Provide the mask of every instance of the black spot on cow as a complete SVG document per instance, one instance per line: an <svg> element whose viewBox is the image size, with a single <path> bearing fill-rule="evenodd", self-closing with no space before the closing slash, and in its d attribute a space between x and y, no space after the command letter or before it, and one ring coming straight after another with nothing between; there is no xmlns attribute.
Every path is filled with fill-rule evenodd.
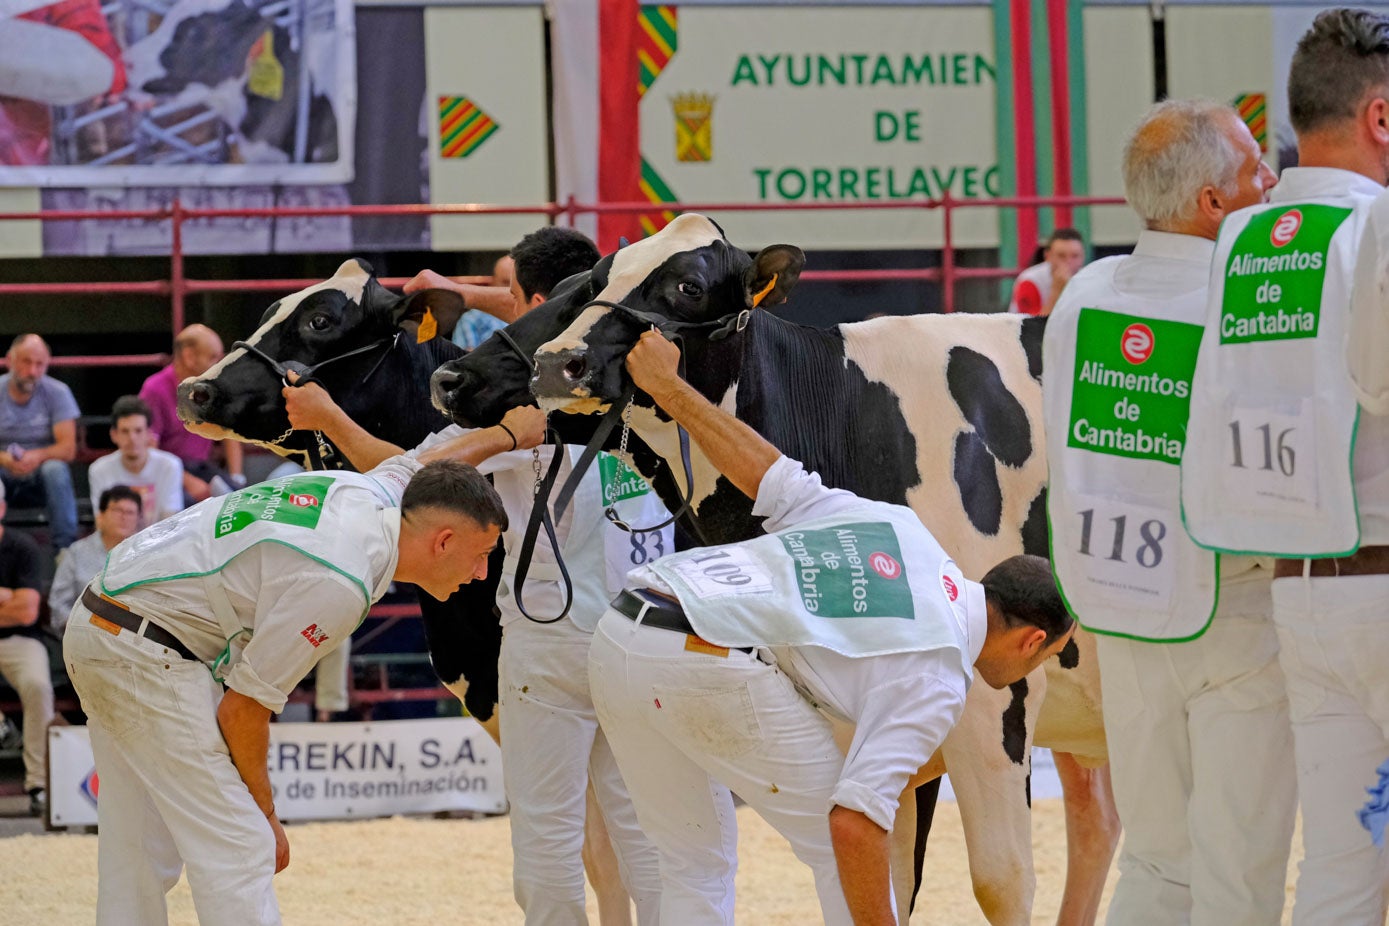
<svg viewBox="0 0 1389 926"><path fill-rule="evenodd" d="M1031 503L1028 514L1021 531L1024 553L1049 558L1049 524L1047 514L1047 492L1045 485Z"/></svg>
<svg viewBox="0 0 1389 926"><path fill-rule="evenodd" d="M996 462L982 438L974 431L962 431L956 435L953 468L953 475L964 510L971 523L982 535L995 536L1000 529L1002 514L1002 490L998 479Z"/></svg>
<svg viewBox="0 0 1389 926"><path fill-rule="evenodd" d="M1028 684L1025 677L1009 686L1012 697L1009 705L1002 715L1002 743L1005 753L1012 762L1021 765L1026 758L1026 720L1025 701L1028 691Z"/></svg>
<svg viewBox="0 0 1389 926"><path fill-rule="evenodd" d="M173 94L194 83L214 87L241 74L253 46L273 28L271 23L240 0L235 0L218 11L189 16L178 23L168 44L160 53L159 60L165 73L158 78L146 82L140 89L153 94Z"/></svg>
<svg viewBox="0 0 1389 926"><path fill-rule="evenodd" d="M1031 781L1031 772L1030 768L1025 778L1025 797L1027 805L1030 809L1032 806Z"/></svg>
<svg viewBox="0 0 1389 926"><path fill-rule="evenodd" d="M1042 374L1042 351L1043 339L1047 317L1028 317L1022 321L1020 341L1028 361L1030 375L1040 383Z"/></svg>
<svg viewBox="0 0 1389 926"><path fill-rule="evenodd" d="M1079 665L1080 659L1080 650L1072 637L1058 654L1058 659L1061 666L1066 669L1074 669Z"/></svg>
<svg viewBox="0 0 1389 926"><path fill-rule="evenodd" d="M996 364L988 357L967 347L957 346L950 350L947 372L947 385L952 397L963 415L998 461L1012 468L1021 467L1031 456L1033 448L1030 426L1025 409L1006 387Z"/></svg>

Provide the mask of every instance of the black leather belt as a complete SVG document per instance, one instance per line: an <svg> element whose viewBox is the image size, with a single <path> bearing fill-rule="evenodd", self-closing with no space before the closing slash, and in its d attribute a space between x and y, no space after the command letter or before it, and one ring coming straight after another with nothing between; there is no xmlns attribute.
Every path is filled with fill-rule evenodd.
<svg viewBox="0 0 1389 926"><path fill-rule="evenodd" d="M697 638L699 636L690 623L683 609L673 603L666 605L656 603L630 591L624 589L611 603L611 607L619 613L644 625L686 634ZM728 647L747 653L753 652L753 648L737 647Z"/></svg>
<svg viewBox="0 0 1389 926"><path fill-rule="evenodd" d="M175 651L184 658L199 661L189 648L172 634L153 622L133 613L112 599L99 595L89 585L82 593L81 603L95 616L105 621L141 635L150 640Z"/></svg>

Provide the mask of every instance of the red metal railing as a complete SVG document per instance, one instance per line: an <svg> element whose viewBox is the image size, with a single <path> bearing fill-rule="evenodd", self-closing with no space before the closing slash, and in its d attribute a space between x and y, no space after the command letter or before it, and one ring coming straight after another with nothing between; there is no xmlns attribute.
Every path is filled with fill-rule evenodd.
<svg viewBox="0 0 1389 926"><path fill-rule="evenodd" d="M171 223L170 271L167 280L53 283L0 283L0 295L68 295L79 294L168 296L171 304L171 333L184 328L186 298L191 294L215 292L291 292L320 281L316 279L220 280L190 278L186 275L182 228L189 221L224 218L254 218L469 215L534 215L573 226L579 215L649 213L656 207L664 211L731 212L923 210L941 212L943 227L941 266L935 268L805 271L801 280L835 282L923 281L941 284L943 311L955 311L955 283L965 280L1010 278L1021 268L959 268L955 252L954 215L958 209L987 208L1033 209L1054 206L1104 206L1124 204L1122 199L1111 197L1017 197L986 199L958 199L947 194L938 200L834 203L669 203L655 207L649 202L580 203L571 196L566 202L529 205L453 204L360 205L300 207L188 209L176 198L169 207L140 210L59 210L0 214L0 221L73 221L85 219L167 221ZM165 354L54 357L53 365L72 367L159 365L168 362ZM383 286L400 287L407 278L382 278Z"/></svg>

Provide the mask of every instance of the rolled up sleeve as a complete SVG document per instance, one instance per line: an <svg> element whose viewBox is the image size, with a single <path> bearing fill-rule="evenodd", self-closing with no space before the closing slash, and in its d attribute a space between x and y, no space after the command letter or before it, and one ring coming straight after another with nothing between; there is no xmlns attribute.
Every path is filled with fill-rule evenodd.
<svg viewBox="0 0 1389 926"><path fill-rule="evenodd" d="M765 473L759 486L752 514L766 518L764 530L771 532L787 528L810 519L832 516L850 510L867 507L874 504L846 490L829 488L824 485L818 474L806 471L802 464L783 455Z"/></svg>

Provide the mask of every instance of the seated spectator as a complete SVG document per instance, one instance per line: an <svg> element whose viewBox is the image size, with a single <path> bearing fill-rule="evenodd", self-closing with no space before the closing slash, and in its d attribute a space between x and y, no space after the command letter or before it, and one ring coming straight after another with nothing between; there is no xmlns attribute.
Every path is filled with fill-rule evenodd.
<svg viewBox="0 0 1389 926"><path fill-rule="evenodd" d="M0 525L0 675L17 692L22 706L24 787L30 798L30 813L35 816L43 815L46 780L46 750L47 728L54 715L54 697L47 652L38 625L42 573L40 552L34 541L26 535ZM3 492L0 492L0 518L4 512Z"/></svg>
<svg viewBox="0 0 1389 926"><path fill-rule="evenodd" d="M85 587L104 567L108 551L138 530L142 501L141 495L129 486L117 485L103 490L94 506L96 530L92 534L77 541L60 554L48 600L50 608L50 623L54 630L62 631L73 605Z"/></svg>
<svg viewBox="0 0 1389 926"><path fill-rule="evenodd" d="M1085 245L1079 232L1071 228L1062 228L1054 231L1047 240L1043 250L1043 260L1023 271L1016 280L1009 309L1010 313L1040 316L1048 316L1071 277L1085 264Z"/></svg>
<svg viewBox="0 0 1389 926"><path fill-rule="evenodd" d="M0 480L10 501L17 505L44 505L51 529L51 541L54 551L67 547L76 539L77 523L76 503L69 466L76 452L76 420L80 413L69 386L45 375L52 357L48 346L38 334L23 334L16 338L6 354L10 372L0 377L0 448Z"/></svg>
<svg viewBox="0 0 1389 926"><path fill-rule="evenodd" d="M234 440L220 442L225 454L225 470L211 461L213 441L187 431L177 416L176 386L186 378L201 375L224 356L220 336L204 325L194 324L187 327L175 337L172 363L145 380L138 395L150 408L149 424L158 448L173 454L182 461L185 504L191 504L245 485L242 445Z"/></svg>
<svg viewBox="0 0 1389 926"><path fill-rule="evenodd" d="M148 526L183 509L183 464L174 454L154 448L149 422L151 412L146 403L137 397L128 395L118 399L113 406L110 436L118 451L93 461L88 472L93 512L97 510L99 498L108 490L116 486L128 486L140 500L140 527Z"/></svg>

